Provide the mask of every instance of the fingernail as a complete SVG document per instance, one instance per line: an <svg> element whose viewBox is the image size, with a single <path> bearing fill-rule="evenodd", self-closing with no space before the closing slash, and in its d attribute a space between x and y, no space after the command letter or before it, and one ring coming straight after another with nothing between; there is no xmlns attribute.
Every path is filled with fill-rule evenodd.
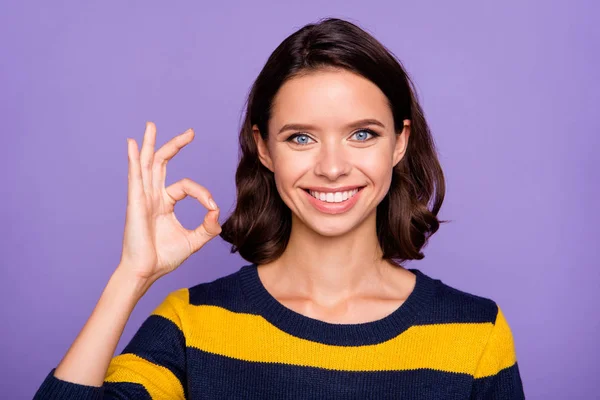
<svg viewBox="0 0 600 400"><path fill-rule="evenodd" d="M212 198L209 198L208 202L210 206L213 210L216 210L218 208L216 204Z"/></svg>

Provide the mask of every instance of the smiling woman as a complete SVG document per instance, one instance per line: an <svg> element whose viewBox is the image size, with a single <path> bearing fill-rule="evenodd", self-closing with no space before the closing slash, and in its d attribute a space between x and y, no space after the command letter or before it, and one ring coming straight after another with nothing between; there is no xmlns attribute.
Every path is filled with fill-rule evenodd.
<svg viewBox="0 0 600 400"><path fill-rule="evenodd" d="M444 199L445 183L429 129L409 78L399 62L375 39L341 21L330 20L322 22L319 28L307 26L286 39L273 53L253 86L249 96L246 118L240 134L242 156L236 177L238 199L236 209L223 226L221 237L232 244L232 251L239 251L244 258L259 263L267 263L280 257L288 245L294 218L307 222L306 198L297 188L323 187L322 192L337 191L339 186L364 187L363 206L369 205L370 209L354 212L354 222L349 218L332 222L335 226L328 234L324 229L319 232L327 236L336 236L363 216L369 215L372 220L362 225L376 226L383 259L402 261L423 258L421 250L429 237L438 230L440 222L436 217ZM293 185L295 190L287 191L287 184ZM344 205L343 212L353 209Z"/></svg>
<svg viewBox="0 0 600 400"><path fill-rule="evenodd" d="M463 292L402 263L423 258L422 248L439 227L438 213L444 198L444 178L430 132L409 77L398 60L369 34L350 22L332 18L307 25L284 40L270 56L251 89L240 137L241 156L236 174L237 200L235 209L220 228L217 208L206 189L186 179L163 190L166 161L194 137L187 131L151 156L156 132L152 124L148 125L140 162L132 146L131 197L137 199L130 204L123 259L86 326L57 369L48 375L35 398L188 399L319 399L332 398L481 399L524 399L511 330L500 308L493 300ZM120 355L109 359L134 304L155 280L176 268L184 259L218 234L250 264L217 280L172 292L146 321ZM196 197L211 210L203 225L191 233L173 225L172 206L188 194ZM161 218L147 222L138 216L157 215ZM135 207L147 201L150 212Z"/></svg>

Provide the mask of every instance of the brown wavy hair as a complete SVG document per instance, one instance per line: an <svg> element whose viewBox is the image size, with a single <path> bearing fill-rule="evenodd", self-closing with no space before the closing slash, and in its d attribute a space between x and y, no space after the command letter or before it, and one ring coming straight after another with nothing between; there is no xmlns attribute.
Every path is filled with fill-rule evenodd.
<svg viewBox="0 0 600 400"><path fill-rule="evenodd" d="M274 97L283 83L294 77L328 68L340 68L359 74L374 83L386 96L394 118L394 127L397 134L402 132L404 119L411 119L411 131L406 152L401 161L394 167L390 189L376 209L376 230L384 259L401 263L407 260L425 258L421 250L443 221L437 219L437 215L444 199L445 189L444 176L436 152L434 142L411 80L398 59L371 35L351 22L335 18L327 18L303 27L285 39L271 54L248 94L245 115L239 136L240 151L238 168L235 175L237 199L234 211L222 225L221 238L232 244L231 253L239 252L242 257L252 263L263 264L276 260L286 248L291 232L291 211L278 194L273 173L260 162L252 128L256 124L264 141L268 138L268 123L271 116Z"/></svg>

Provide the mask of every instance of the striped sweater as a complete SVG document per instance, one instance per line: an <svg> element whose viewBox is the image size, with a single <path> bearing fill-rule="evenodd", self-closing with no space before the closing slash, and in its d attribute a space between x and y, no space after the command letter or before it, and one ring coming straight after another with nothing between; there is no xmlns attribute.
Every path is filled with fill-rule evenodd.
<svg viewBox="0 0 600 400"><path fill-rule="evenodd" d="M511 330L501 310L494 301L455 289L417 269L408 269L416 275L415 287L404 303L388 316L375 321L356 324L334 324L310 318L285 307L266 290L259 277L256 264L248 264L233 273L216 280L171 292L145 321L121 353L112 359L102 387L85 386L58 379L50 372L37 391L34 399L369 399L525 399Z"/></svg>

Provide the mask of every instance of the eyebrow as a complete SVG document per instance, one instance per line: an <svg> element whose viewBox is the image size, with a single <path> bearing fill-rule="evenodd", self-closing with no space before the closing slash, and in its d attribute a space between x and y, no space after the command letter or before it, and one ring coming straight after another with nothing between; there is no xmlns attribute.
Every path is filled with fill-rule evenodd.
<svg viewBox="0 0 600 400"><path fill-rule="evenodd" d="M376 125L381 127L385 129L385 125L376 119L370 118L361 119L346 125L346 128L351 129L356 128L367 125ZM293 123L289 123L291 124L286 124L281 128L277 134L278 135L285 131L290 130L296 130L300 131L305 130L313 130L318 129L312 125Z"/></svg>

